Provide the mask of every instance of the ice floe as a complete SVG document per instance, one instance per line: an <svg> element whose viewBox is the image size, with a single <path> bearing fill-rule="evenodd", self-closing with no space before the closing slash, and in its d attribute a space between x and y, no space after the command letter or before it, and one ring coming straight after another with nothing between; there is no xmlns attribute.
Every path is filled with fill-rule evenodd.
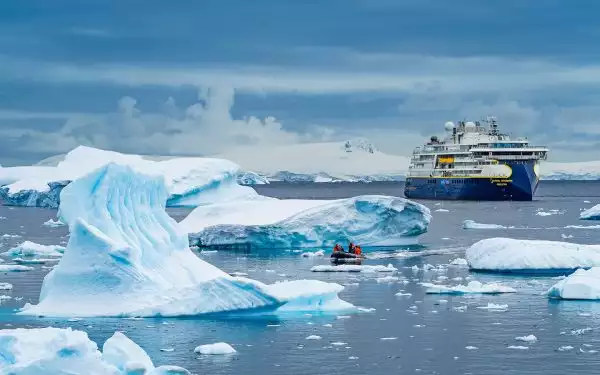
<svg viewBox="0 0 600 375"><path fill-rule="evenodd" d="M580 213L580 219L583 220L600 220L600 204L599 204L597 205L596 205L591 208L585 210Z"/></svg>
<svg viewBox="0 0 600 375"><path fill-rule="evenodd" d="M449 264L455 266L468 266L468 263L466 259L462 258L457 258L455 259L451 260Z"/></svg>
<svg viewBox="0 0 600 375"><path fill-rule="evenodd" d="M53 227L51 228L58 227L66 225L59 220L53 220L52 218L42 224L44 226L49 227Z"/></svg>
<svg viewBox="0 0 600 375"><path fill-rule="evenodd" d="M303 257L308 257L306 258L315 257L323 257L325 254L324 250L318 250L320 251L310 252L305 252L300 255Z"/></svg>
<svg viewBox="0 0 600 375"><path fill-rule="evenodd" d="M4 329L0 331L0 374L26 374L63 375L67 374L80 375L88 374L103 375L131 375L135 374L158 375L191 375L188 371L183 368L175 366L165 366L155 367L152 361L146 352L122 333L117 332L105 342L101 353L96 343L90 340L85 332L69 329L50 328L21 329Z"/></svg>
<svg viewBox="0 0 600 375"><path fill-rule="evenodd" d="M526 335L528 336L523 336L515 337L516 342L517 341L528 342L535 342L537 341L537 337L534 335Z"/></svg>
<svg viewBox="0 0 600 375"><path fill-rule="evenodd" d="M22 272L31 271L35 269L32 267L22 265L14 264L0 264L0 272Z"/></svg>
<svg viewBox="0 0 600 375"><path fill-rule="evenodd" d="M545 211L543 209L539 209L536 211L536 215L539 216L545 217L547 216L551 216L555 215L564 214L564 211L556 209L552 209Z"/></svg>
<svg viewBox="0 0 600 375"><path fill-rule="evenodd" d="M390 264L386 266L382 265L321 265L313 266L309 271L316 272L360 272L365 273L388 272L396 272L397 268Z"/></svg>
<svg viewBox="0 0 600 375"><path fill-rule="evenodd" d="M5 282L0 282L0 290L9 290L13 289L13 285L9 283Z"/></svg>
<svg viewBox="0 0 600 375"><path fill-rule="evenodd" d="M140 173L127 166L109 164L69 184L61 193L60 219L69 225L70 236L67 248L60 262L44 279L38 305L26 304L19 314L69 317L112 316L186 316L210 313L241 312L249 310L274 311L291 306L294 311L307 310L324 310L349 309L353 306L339 299L337 294L344 288L340 285L312 280L300 280L269 285L245 278L231 276L194 255L189 248L186 234L165 211L166 201L169 195L162 176L151 176Z"/></svg>
<svg viewBox="0 0 600 375"><path fill-rule="evenodd" d="M491 294L512 293L516 293L515 289L510 287L495 283L484 284L478 281L472 281L465 285L450 286L427 283L423 283L422 285L427 288L425 292L427 294L447 294L452 295L475 294Z"/></svg>
<svg viewBox="0 0 600 375"><path fill-rule="evenodd" d="M479 241L467 249L466 256L470 268L475 270L505 272L536 272L570 270L582 267L587 268L600 265L600 245L583 245L565 242L534 240L522 240L506 238L491 238Z"/></svg>
<svg viewBox="0 0 600 375"><path fill-rule="evenodd" d="M526 346L512 345L511 345L507 347L508 349L521 350L527 350L530 348Z"/></svg>
<svg viewBox="0 0 600 375"><path fill-rule="evenodd" d="M426 232L431 218L429 210L424 206L402 198L377 195L366 195L336 200L284 200L262 197L250 200L211 204L197 207L180 223L190 235L190 244L202 247L211 246L232 246L247 245L257 248L298 248L333 247L335 243L353 241L364 247L371 246L396 246L418 243L418 236Z"/></svg>
<svg viewBox="0 0 600 375"><path fill-rule="evenodd" d="M10 249L2 255L25 257L42 256L46 256L61 257L62 256L66 248L62 246L56 245L43 245L39 244L29 241L25 241L20 244Z"/></svg>
<svg viewBox="0 0 600 375"><path fill-rule="evenodd" d="M217 342L219 343L201 345L196 347L194 350L196 353L204 355L220 355L233 354L237 352L230 344L223 342Z"/></svg>
<svg viewBox="0 0 600 375"><path fill-rule="evenodd" d="M466 229L509 229L512 227L509 227L497 224L489 224L479 223L472 220L466 220L464 221L463 222L463 228Z"/></svg>
<svg viewBox="0 0 600 375"><path fill-rule="evenodd" d="M477 307L478 309L494 311L505 311L508 309L508 305L504 304L499 304L489 303L485 306L479 306Z"/></svg>

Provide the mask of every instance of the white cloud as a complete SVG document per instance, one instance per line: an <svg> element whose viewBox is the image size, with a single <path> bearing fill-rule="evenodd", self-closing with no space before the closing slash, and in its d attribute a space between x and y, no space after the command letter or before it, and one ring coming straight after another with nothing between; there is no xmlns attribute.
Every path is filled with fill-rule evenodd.
<svg viewBox="0 0 600 375"><path fill-rule="evenodd" d="M137 101L130 97L124 97L119 100L116 112L103 115L94 115L79 114L68 118L63 126L57 131L52 133L33 130L0 129L1 136L22 139L21 150L36 150L36 152L59 153L64 152L80 144L135 153L150 154L194 154L207 155L225 152L231 147L242 146L250 146L263 147L271 145L282 145L310 141L320 141L332 137L332 130L322 127L314 127L309 131L302 133L288 131L273 117L259 118L252 116L236 119L232 118L230 110L234 103L235 90L228 88L211 88L200 92L198 102L186 108L179 108L171 97L165 103L163 112L158 113L144 113L137 108ZM16 117L46 118L48 114L35 115L23 113Z"/></svg>

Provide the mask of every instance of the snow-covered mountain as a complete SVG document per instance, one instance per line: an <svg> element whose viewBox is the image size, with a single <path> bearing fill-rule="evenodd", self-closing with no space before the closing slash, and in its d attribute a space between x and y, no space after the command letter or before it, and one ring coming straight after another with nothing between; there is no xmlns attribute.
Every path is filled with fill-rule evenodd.
<svg viewBox="0 0 600 375"><path fill-rule="evenodd" d="M267 149L249 148L237 148L229 152L214 156L233 161L241 166L243 170L250 170L266 177L271 181L310 182L334 182L343 181L358 182L404 180L409 162L408 157L386 154L378 150L372 143L365 139L360 138L341 142L312 143L276 146Z"/></svg>
<svg viewBox="0 0 600 375"><path fill-rule="evenodd" d="M564 163L550 162L542 163L541 168L542 179L547 180L600 180L600 161L589 161L587 162L576 162Z"/></svg>

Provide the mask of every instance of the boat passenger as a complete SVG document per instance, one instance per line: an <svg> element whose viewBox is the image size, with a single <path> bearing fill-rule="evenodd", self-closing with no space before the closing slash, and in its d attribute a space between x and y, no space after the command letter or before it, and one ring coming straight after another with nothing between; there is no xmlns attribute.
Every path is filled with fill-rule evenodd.
<svg viewBox="0 0 600 375"><path fill-rule="evenodd" d="M354 253L354 248L355 246L351 241L348 246L348 252L350 253Z"/></svg>
<svg viewBox="0 0 600 375"><path fill-rule="evenodd" d="M361 256L362 252L362 251L361 247L357 245L357 246L354 247L354 254L358 256Z"/></svg>
<svg viewBox="0 0 600 375"><path fill-rule="evenodd" d="M338 244L335 244L334 249L333 247L333 252L335 253L339 252L343 252L343 251L342 247Z"/></svg>

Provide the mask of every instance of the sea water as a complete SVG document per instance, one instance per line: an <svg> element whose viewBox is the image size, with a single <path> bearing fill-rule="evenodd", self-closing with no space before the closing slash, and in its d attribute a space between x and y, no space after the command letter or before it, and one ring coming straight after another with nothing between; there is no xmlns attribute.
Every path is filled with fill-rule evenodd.
<svg viewBox="0 0 600 375"><path fill-rule="evenodd" d="M339 316L302 315L197 319L57 319L15 316L14 310L27 302L36 303L43 277L50 270L37 264L32 272L0 274L0 282L12 282L14 290L0 292L14 297L0 304L0 328L31 327L70 327L87 331L91 338L101 344L117 330L123 331L146 350L157 364L178 364L197 374L446 374L537 374L594 373L600 364L600 302L549 301L543 294L556 281L553 276L526 277L470 273L466 267L447 266L452 259L463 256L466 248L480 239L498 236L529 239L559 240L600 245L600 228L566 228L570 225L590 226L596 223L578 220L580 211L600 202L600 182L543 182L533 202L471 202L421 201L432 210L433 219L428 233L421 237L421 247L406 249L381 249L370 253L366 264L391 264L398 268L398 280L382 279L388 274L334 273L311 273L312 265L328 264L328 258L302 258L299 250L223 251L198 253L201 257L228 272L244 272L251 278L270 283L282 280L310 278L339 283L346 286L340 297L364 309L362 313ZM24 240L47 244L65 244L68 232L65 227L49 228L41 224L56 214L54 210L0 206L0 233L22 237L0 239L0 252ZM284 198L341 198L359 194L379 194L402 195L402 183L373 183L369 184L275 184L259 187L259 193ZM472 280L501 283L518 289L516 294L473 296L425 295L425 288L419 283L435 281L450 285L465 284ZM192 352L197 345L226 341L239 352L232 356L202 356ZM482 223L512 226L512 229L464 230L461 223L467 219ZM176 208L169 213L180 221L189 211ZM536 342L522 342L514 338L535 334ZM500 310L480 309L490 303L508 307ZM311 335L321 336L320 340L306 340ZM442 268L428 270L428 264Z"/></svg>

